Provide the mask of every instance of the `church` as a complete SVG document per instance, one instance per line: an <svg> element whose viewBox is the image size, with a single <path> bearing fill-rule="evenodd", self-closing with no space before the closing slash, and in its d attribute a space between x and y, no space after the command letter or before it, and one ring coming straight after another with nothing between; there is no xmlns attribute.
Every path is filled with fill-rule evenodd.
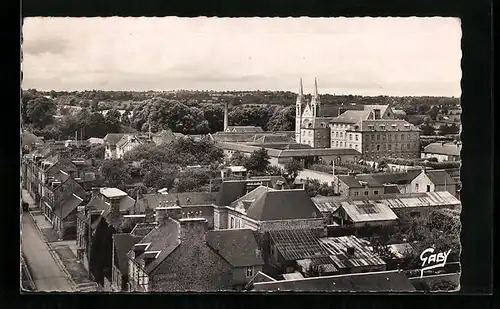
<svg viewBox="0 0 500 309"><path fill-rule="evenodd" d="M367 105L351 107L341 113L339 107L334 105L322 106L318 91L317 78L314 82L314 89L310 101L306 100L303 90L302 78L300 81L300 87L296 102L296 114L295 133L296 143L306 144L314 148L324 148L353 149L361 152L365 160L376 161L384 157L403 158L420 158L420 129L404 120L395 119L393 111L390 105Z"/></svg>

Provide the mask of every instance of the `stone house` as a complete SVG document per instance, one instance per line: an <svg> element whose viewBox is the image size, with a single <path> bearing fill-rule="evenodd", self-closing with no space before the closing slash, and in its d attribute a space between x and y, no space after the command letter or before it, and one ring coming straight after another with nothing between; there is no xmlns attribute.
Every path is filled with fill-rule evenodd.
<svg viewBox="0 0 500 309"><path fill-rule="evenodd" d="M117 143L126 135L122 133L109 133L104 137L105 153L105 159L117 159Z"/></svg>
<svg viewBox="0 0 500 309"><path fill-rule="evenodd" d="M211 291L230 290L236 287L241 272L239 269L247 270L248 266L257 267L263 264L258 258L258 254L251 245L244 249L247 243L234 244L226 241L232 236L221 234L212 234L207 229L206 218L181 218L182 214L180 207L176 206L156 208L156 219L159 227L154 229L130 250L127 255L129 262L129 290L139 292L158 291L162 292L179 291ZM235 235L238 239L243 240L249 236L248 232ZM233 246L238 246L236 251Z"/></svg>
<svg viewBox="0 0 500 309"><path fill-rule="evenodd" d="M116 158L119 159L123 159L124 154L130 151L136 147L137 146L143 144L143 143L137 136L129 134L125 134L116 144Z"/></svg>

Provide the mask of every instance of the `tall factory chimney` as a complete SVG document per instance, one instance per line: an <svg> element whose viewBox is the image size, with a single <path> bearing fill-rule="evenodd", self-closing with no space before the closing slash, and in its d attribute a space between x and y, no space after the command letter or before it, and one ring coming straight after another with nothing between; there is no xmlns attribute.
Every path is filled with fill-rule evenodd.
<svg viewBox="0 0 500 309"><path fill-rule="evenodd" d="M228 102L224 102L224 133L227 130L228 126Z"/></svg>

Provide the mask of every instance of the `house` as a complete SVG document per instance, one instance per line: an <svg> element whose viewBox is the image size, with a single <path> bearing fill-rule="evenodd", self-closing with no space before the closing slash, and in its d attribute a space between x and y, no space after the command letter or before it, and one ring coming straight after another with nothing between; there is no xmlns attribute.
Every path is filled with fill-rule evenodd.
<svg viewBox="0 0 500 309"><path fill-rule="evenodd" d="M401 193L411 193L415 191L416 186L413 182L423 171L420 169L415 169L402 172L374 173L370 174L359 174L355 176L359 179L363 179L368 178L373 179L379 183L385 185L396 185ZM419 186L419 190L422 186Z"/></svg>
<svg viewBox="0 0 500 309"><path fill-rule="evenodd" d="M257 133L265 131L259 126L228 126L225 132L245 133Z"/></svg>
<svg viewBox="0 0 500 309"><path fill-rule="evenodd" d="M136 147L137 146L143 144L143 142L136 136L131 134L127 134L122 137L116 144L116 158L119 159L123 159L124 154L130 151Z"/></svg>
<svg viewBox="0 0 500 309"><path fill-rule="evenodd" d="M278 149L267 147L266 150L270 158L270 165L277 166L283 168L287 162L289 162L294 159L301 161L306 168L310 165L314 164L320 160L331 163L334 159L337 164L344 162L356 162L362 157L361 152L354 149L341 148L337 149L331 148L314 148L296 149L292 148ZM250 156L255 151L263 148L245 143L216 141L215 145L219 148L223 150L226 160L230 160L235 152L239 152L246 156Z"/></svg>
<svg viewBox="0 0 500 309"><path fill-rule="evenodd" d="M32 133L26 130L22 130L21 137L21 144L22 148L29 152L42 145L43 145L43 138L39 137Z"/></svg>
<svg viewBox="0 0 500 309"><path fill-rule="evenodd" d="M461 142L455 143L436 142L438 143L432 143L426 146L422 152L421 157L424 158L437 158L438 162L453 161L459 161L462 147Z"/></svg>
<svg viewBox="0 0 500 309"><path fill-rule="evenodd" d="M407 292L417 291L413 285L403 272L395 271L381 271L379 272L349 274L298 279L261 282L256 282L250 287L251 291L260 292L278 291L313 292Z"/></svg>
<svg viewBox="0 0 500 309"><path fill-rule="evenodd" d="M206 220L202 218L180 218L180 213L178 207L157 207L156 212L156 219L158 226L149 233L127 253L129 269L128 271L130 291L141 292L156 291L160 292L183 291L211 291L230 290L234 288L234 278L238 276L235 270L242 269L246 272L248 264L262 264L250 245L248 250L244 250L246 243L233 244L218 242L227 236L220 234L211 236L207 229ZM242 234L244 239L248 234Z"/></svg>
<svg viewBox="0 0 500 309"><path fill-rule="evenodd" d="M339 273L361 273L382 271L386 271L386 264L378 255L373 252L369 241L359 238L353 235L348 236L319 238L319 243L325 248Z"/></svg>
<svg viewBox="0 0 500 309"><path fill-rule="evenodd" d="M260 271L254 275L254 276L245 287L245 290L252 290L255 283L264 282L273 282L277 281L277 280L264 273Z"/></svg>
<svg viewBox="0 0 500 309"><path fill-rule="evenodd" d="M298 272L308 277L311 276L312 267L321 267L321 273L316 275L323 275L338 273L338 269L335 267L334 262L330 257L328 251L320 244L318 234L313 230L305 228L306 229L283 230L271 231L268 233L270 238L269 247L269 256L266 262L272 265L284 276L296 272Z"/></svg>
<svg viewBox="0 0 500 309"><path fill-rule="evenodd" d="M104 139L102 138L98 138L92 137L88 139L87 138L87 142L91 145L96 144L104 144Z"/></svg>
<svg viewBox="0 0 500 309"><path fill-rule="evenodd" d="M105 159L116 159L117 157L117 149L116 145L122 138L125 134L119 133L109 133L104 137L105 153Z"/></svg>
<svg viewBox="0 0 500 309"><path fill-rule="evenodd" d="M253 278L256 273L261 272L264 264L261 251L258 245L252 230L250 229L235 229L231 230L226 230L208 231L206 238L207 244L212 248L232 266L232 284L234 289L243 289Z"/></svg>
<svg viewBox="0 0 500 309"><path fill-rule="evenodd" d="M182 133L176 133L172 132L172 130L168 129L170 130L163 130L157 133L152 136L152 141L157 145L168 144L175 140L184 136Z"/></svg>
<svg viewBox="0 0 500 309"><path fill-rule="evenodd" d="M331 204L336 205L332 214L334 219L341 226L345 226L357 228L361 228L369 226L388 226L397 224L398 220L397 215L393 212L389 206L381 202L372 201L363 197L356 200L349 198L343 198L333 197L329 200Z"/></svg>
<svg viewBox="0 0 500 309"><path fill-rule="evenodd" d="M44 185L43 195L40 201L42 206L41 209L46 219L51 222L60 239L75 239L77 232L77 217L77 207L84 204L88 201L86 192L76 180L64 171L60 170L58 174L49 177Z"/></svg>
<svg viewBox="0 0 500 309"><path fill-rule="evenodd" d="M112 237L113 241L112 256L112 282L111 286L113 291L127 291L128 285L128 261L127 254L130 249L144 237L135 236L129 233L121 233L119 234L114 234Z"/></svg>
<svg viewBox="0 0 500 309"><path fill-rule="evenodd" d="M447 191L454 195L458 195L457 190L457 182L449 174L446 170L430 170L424 169L411 183L413 190L411 190L411 193L431 192L436 192Z"/></svg>
<svg viewBox="0 0 500 309"><path fill-rule="evenodd" d="M264 233L272 230L293 229L299 229L308 228L323 231L325 227L324 219L321 213L316 207L306 192L302 189L289 189L277 190L263 186L259 186L253 190L226 206L219 206L214 209L214 226L219 229L249 228Z"/></svg>
<svg viewBox="0 0 500 309"><path fill-rule="evenodd" d="M228 167L221 169L221 178L230 177L246 177L247 173L247 169L243 166L228 166Z"/></svg>
<svg viewBox="0 0 500 309"><path fill-rule="evenodd" d="M94 280L103 286L110 288L112 279L112 246L113 242L112 237L113 234L130 232L137 222L141 220L144 221L144 218L127 217L134 213L135 200L122 191L116 188L92 188L91 198L85 207L80 208L77 215L77 257L89 271Z"/></svg>
<svg viewBox="0 0 500 309"><path fill-rule="evenodd" d="M375 195L384 194L384 186L379 182L375 179L369 175L364 175L363 177L359 177L351 175L337 175L333 185L336 190L336 192L345 197L348 196L371 196Z"/></svg>
<svg viewBox="0 0 500 309"><path fill-rule="evenodd" d="M461 202L454 195L447 191L443 191L439 192L425 192L421 193L399 194L379 196L370 198L366 203L385 204L398 216L399 220L405 220L410 217L416 217L426 215L436 210L443 209L450 209L460 211L461 209ZM350 198L354 201L360 201L364 198Z"/></svg>

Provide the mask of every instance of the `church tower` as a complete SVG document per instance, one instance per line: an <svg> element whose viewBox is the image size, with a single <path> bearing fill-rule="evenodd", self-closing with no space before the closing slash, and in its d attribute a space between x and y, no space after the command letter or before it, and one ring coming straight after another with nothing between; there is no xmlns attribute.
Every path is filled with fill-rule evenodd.
<svg viewBox="0 0 500 309"><path fill-rule="evenodd" d="M320 116L320 104L321 106L320 98L318 92L317 79L315 78L314 88L314 92L311 99L311 107L313 115L313 125L315 128L315 122L316 118Z"/></svg>
<svg viewBox="0 0 500 309"><path fill-rule="evenodd" d="M296 142L301 144L301 134L302 114L302 106L304 102L304 96L303 91L302 78L300 78L300 87L296 102L296 112L295 131Z"/></svg>

